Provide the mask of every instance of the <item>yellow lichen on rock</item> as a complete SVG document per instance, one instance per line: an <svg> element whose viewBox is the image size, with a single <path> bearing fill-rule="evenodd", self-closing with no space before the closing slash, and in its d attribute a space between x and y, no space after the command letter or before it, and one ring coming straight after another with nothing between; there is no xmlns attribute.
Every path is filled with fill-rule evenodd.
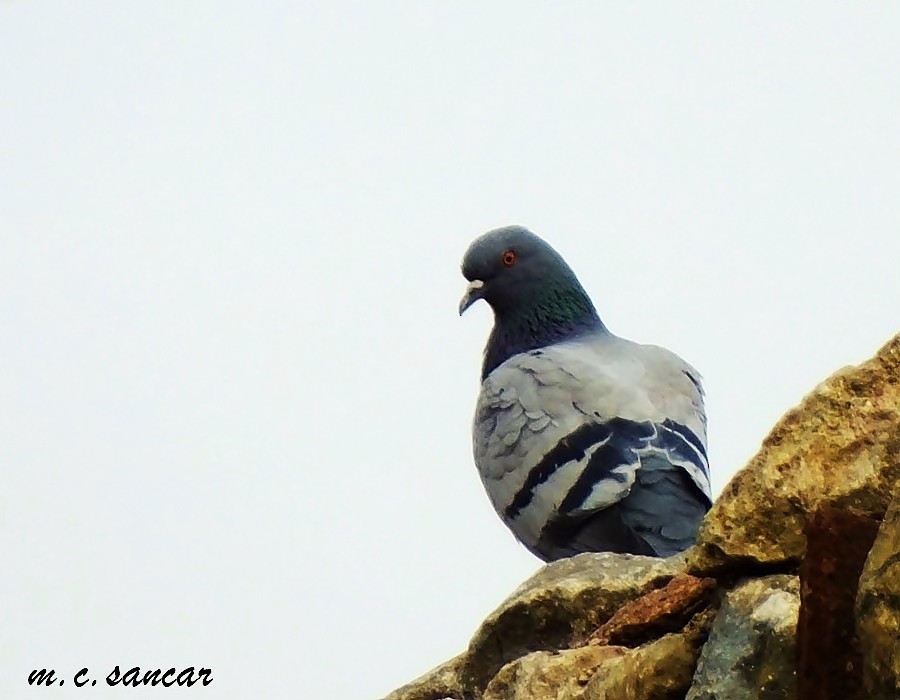
<svg viewBox="0 0 900 700"><path fill-rule="evenodd" d="M531 652L567 648L575 639L584 639L624 603L636 597L649 587L661 585L673 577L683 566L683 558L675 557L668 559L606 553L587 553L553 562L542 568L515 591L485 620L470 642L467 663L461 671L464 688L471 694L484 687L503 665Z"/></svg>
<svg viewBox="0 0 900 700"><path fill-rule="evenodd" d="M703 573L760 565L778 565L799 561L805 550L804 526L808 515L824 504L850 509L867 516L882 517L887 507L893 486L900 478L900 334L885 345L873 358L858 366L840 370L810 393L800 404L785 415L766 438L759 453L730 482L703 522L697 544L688 557L688 571Z"/></svg>
<svg viewBox="0 0 900 700"><path fill-rule="evenodd" d="M581 700L585 686L602 663L612 658L616 658L629 651L623 647L605 646L587 646L555 652L540 651L529 654L505 665L490 682L485 691L483 700L533 700L538 697L544 700Z"/></svg>
<svg viewBox="0 0 900 700"><path fill-rule="evenodd" d="M654 641L632 650L627 654L606 662L599 668L585 688L582 700L679 700L684 697L691 684L700 652L714 614L714 610L707 610L696 617L683 632L667 634Z"/></svg>
<svg viewBox="0 0 900 700"><path fill-rule="evenodd" d="M895 698L900 686L900 487L898 493L887 512L868 557L860 579L857 597L857 629L863 654L863 678L871 698Z"/></svg>
<svg viewBox="0 0 900 700"><path fill-rule="evenodd" d="M383 698L383 700L439 700L459 698L463 698L463 693L459 679L459 668L465 660L465 655L460 655L435 668L413 681L395 690Z"/></svg>

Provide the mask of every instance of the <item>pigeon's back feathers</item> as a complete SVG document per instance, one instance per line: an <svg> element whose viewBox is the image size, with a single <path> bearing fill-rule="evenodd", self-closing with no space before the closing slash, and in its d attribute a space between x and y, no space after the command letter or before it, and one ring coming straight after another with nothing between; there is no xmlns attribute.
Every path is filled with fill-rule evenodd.
<svg viewBox="0 0 900 700"><path fill-rule="evenodd" d="M528 231L521 249L515 241L521 229L513 228L487 234L473 244L462 266L471 285L461 311L476 298L485 298L495 310L495 325L485 352L484 374L473 429L474 458L494 508L521 541L546 561L586 551L614 551L667 556L688 547L711 501L702 388L696 371L673 353L659 347L634 343L609 333L569 267L549 246ZM510 269L503 262L521 251ZM477 265L468 260L474 249ZM521 260L524 269L512 273Z"/></svg>

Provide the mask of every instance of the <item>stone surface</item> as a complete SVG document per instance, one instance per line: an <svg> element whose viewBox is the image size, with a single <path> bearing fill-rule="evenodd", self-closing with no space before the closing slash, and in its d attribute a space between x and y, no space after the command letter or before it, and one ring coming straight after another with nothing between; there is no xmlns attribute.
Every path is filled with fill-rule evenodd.
<svg viewBox="0 0 900 700"><path fill-rule="evenodd" d="M460 655L441 665L410 683L394 690L382 700L466 700L459 678L459 669L465 659L464 655Z"/></svg>
<svg viewBox="0 0 900 700"><path fill-rule="evenodd" d="M666 634L659 639L632 650L621 657L605 662L588 682L581 700L681 700L690 686L702 645L706 639L715 611L707 610L698 614L681 633Z"/></svg>
<svg viewBox="0 0 900 700"><path fill-rule="evenodd" d="M504 666L487 686L482 700L575 700L581 698L585 686L595 671L604 661L621 656L628 649L612 646L587 646L552 653L545 651L531 653Z"/></svg>
<svg viewBox="0 0 900 700"><path fill-rule="evenodd" d="M474 697L479 695L503 665L532 652L567 648L575 639L583 639L626 602L636 597L648 588L662 585L683 568L683 557L665 559L606 553L588 553L548 564L522 585L488 617L473 637L461 675L464 690Z"/></svg>
<svg viewBox="0 0 900 700"><path fill-rule="evenodd" d="M708 640L702 651L694 679L685 700L783 700L796 698L795 663L795 632L800 605L798 577L778 575L748 580L740 584L729 593L711 628Z"/></svg>
<svg viewBox="0 0 900 700"><path fill-rule="evenodd" d="M860 575L879 526L877 521L845 510L824 507L814 513L806 527L807 546L806 554L800 568L801 601L797 633L797 674L798 696L806 700L830 700L835 697L844 700L862 700L868 695L862 694L862 658L856 631L854 607Z"/></svg>
<svg viewBox="0 0 900 700"><path fill-rule="evenodd" d="M886 514L861 574L856 604L858 633L864 660L864 679L867 697L877 700L885 699L896 700L900 686L900 487Z"/></svg>
<svg viewBox="0 0 900 700"><path fill-rule="evenodd" d="M876 356L861 365L839 371L810 393L799 406L786 414L766 438L759 453L730 482L703 522L696 547L691 550L687 569L693 573L712 573L797 564L805 551L804 527L807 515L823 505L845 508L880 519L887 508L893 484L900 479L900 334L880 349Z"/></svg>
<svg viewBox="0 0 900 700"><path fill-rule="evenodd" d="M611 644L634 646L659 637L666 633L678 631L698 612L709 603L716 589L716 581L711 578L702 579L686 574L680 574L668 582L664 587L653 590L627 603L599 628L590 640L591 644Z"/></svg>

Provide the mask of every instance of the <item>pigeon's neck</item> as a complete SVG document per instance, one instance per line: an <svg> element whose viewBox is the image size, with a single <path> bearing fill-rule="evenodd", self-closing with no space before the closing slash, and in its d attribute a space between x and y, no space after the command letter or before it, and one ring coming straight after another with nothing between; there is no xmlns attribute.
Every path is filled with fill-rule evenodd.
<svg viewBox="0 0 900 700"><path fill-rule="evenodd" d="M485 349L482 371L482 380L501 364L515 355L570 340L591 332L607 332L586 292L578 285L573 288L545 287L538 296L527 301L519 300L514 309L495 309L495 323Z"/></svg>

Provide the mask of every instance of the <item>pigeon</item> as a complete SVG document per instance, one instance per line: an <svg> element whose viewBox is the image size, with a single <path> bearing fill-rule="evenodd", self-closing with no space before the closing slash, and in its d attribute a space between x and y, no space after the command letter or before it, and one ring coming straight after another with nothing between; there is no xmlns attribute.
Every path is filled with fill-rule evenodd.
<svg viewBox="0 0 900 700"><path fill-rule="evenodd" d="M494 324L485 348L473 430L474 460L494 509L523 545L546 562L586 552L613 552L662 557L672 556L693 544L700 522L712 503L706 441L704 393L698 371L675 354L659 346L640 344L614 335L605 327L587 293L561 255L540 237L520 225L489 231L473 241L464 256L460 270L469 283L459 306L460 316L477 300L485 300L494 310Z"/></svg>

